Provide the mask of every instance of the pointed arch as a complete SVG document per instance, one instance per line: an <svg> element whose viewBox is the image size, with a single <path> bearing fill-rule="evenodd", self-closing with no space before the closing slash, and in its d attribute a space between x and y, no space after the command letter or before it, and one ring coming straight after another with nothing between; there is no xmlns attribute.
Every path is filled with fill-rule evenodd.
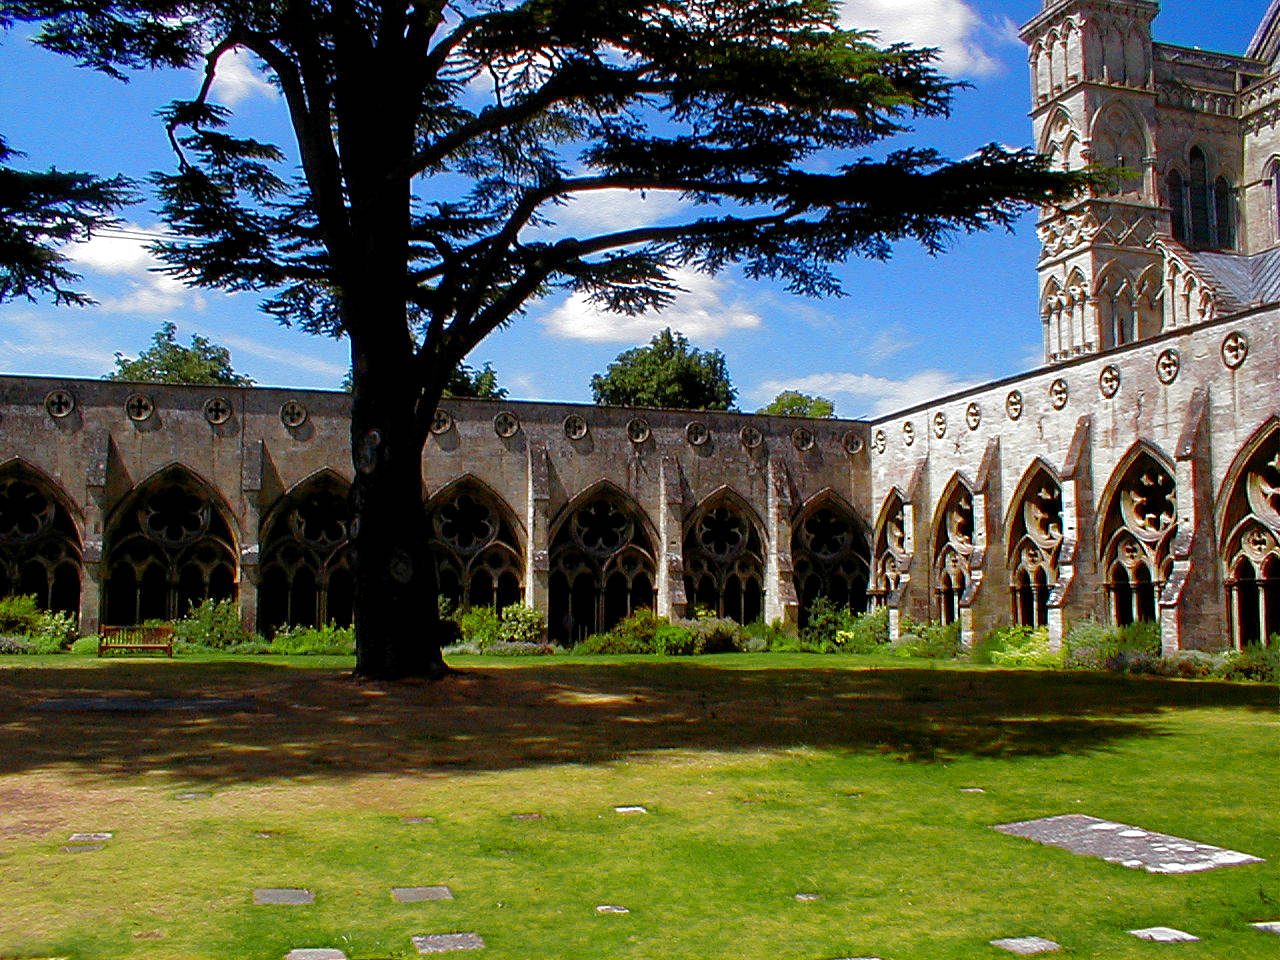
<svg viewBox="0 0 1280 960"><path fill-rule="evenodd" d="M1106 592L1108 612L1113 623L1123 626L1133 622L1156 619L1159 594L1172 573L1171 547L1178 528L1176 476L1172 462L1158 447L1144 440L1137 440L1116 465L1099 501L1098 555Z"/></svg>
<svg viewBox="0 0 1280 960"><path fill-rule="evenodd" d="M826 487L807 499L796 512L793 521L791 546L796 589L800 602L799 618L802 626L807 622L809 608L820 596L836 605L862 612L866 607L870 575L871 556L869 539L865 524L850 504L832 488Z"/></svg>
<svg viewBox="0 0 1280 960"><path fill-rule="evenodd" d="M431 538L430 545L436 563L438 592L455 604L500 608L522 601L525 587L523 529L509 503L488 484L469 473L454 479L428 498L425 505Z"/></svg>
<svg viewBox="0 0 1280 960"><path fill-rule="evenodd" d="M877 518L874 537L873 572L870 594L874 605L883 604L902 587L904 572L909 565L909 552L907 548L906 495L898 486L893 486L886 495Z"/></svg>
<svg viewBox="0 0 1280 960"><path fill-rule="evenodd" d="M1009 546L1007 562L1011 577L1011 606L1014 623L1031 626L1046 626L1052 590L1058 581L1058 561L1063 541L1064 530L1061 481L1057 472L1044 458L1036 458L1027 469L1015 490L1006 522L1006 542Z"/></svg>
<svg viewBox="0 0 1280 960"><path fill-rule="evenodd" d="M1280 419L1272 415L1245 443L1233 461L1219 493L1219 532L1220 554L1224 568L1234 646L1272 645L1280 633Z"/></svg>
<svg viewBox="0 0 1280 960"><path fill-rule="evenodd" d="M1095 287L1095 296L1097 300L1103 348L1107 349L1134 343L1138 337L1139 300L1135 281L1129 270L1115 260L1104 267L1097 279Z"/></svg>
<svg viewBox="0 0 1280 960"><path fill-rule="evenodd" d="M1124 175L1118 176L1111 190L1112 194L1139 197L1145 194L1145 178L1146 160L1153 152L1151 132L1143 118L1125 101L1113 98L1095 111L1090 124L1094 162L1104 167L1126 171Z"/></svg>
<svg viewBox="0 0 1280 960"><path fill-rule="evenodd" d="M729 485L722 485L703 499L690 513L684 523L683 551L686 595L696 608L710 609L718 616L727 617L743 624L759 620L763 614L765 543L763 523L748 502Z"/></svg>
<svg viewBox="0 0 1280 960"><path fill-rule="evenodd" d="M66 613L78 618L83 575L81 518L66 492L57 481L22 458L15 457L0 465L0 596L32 595L41 609Z"/></svg>
<svg viewBox="0 0 1280 960"><path fill-rule="evenodd" d="M934 587L940 619L946 624L954 623L958 619L962 599L971 580L971 561L974 550L975 519L973 485L963 474L956 472L944 487L933 516L931 554Z"/></svg>
<svg viewBox="0 0 1280 960"><path fill-rule="evenodd" d="M161 468L126 493L105 521L104 554L107 576L102 622L106 624L130 624L152 619L172 620L184 616L192 606L206 599L224 600L235 599L239 577L239 536L234 513L214 486L187 466L175 462Z"/></svg>

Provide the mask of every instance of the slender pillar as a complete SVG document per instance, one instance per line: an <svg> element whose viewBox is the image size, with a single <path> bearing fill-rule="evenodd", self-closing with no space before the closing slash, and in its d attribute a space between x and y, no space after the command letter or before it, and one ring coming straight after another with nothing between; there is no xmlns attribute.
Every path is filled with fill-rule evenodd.
<svg viewBox="0 0 1280 960"><path fill-rule="evenodd" d="M786 627L798 627L799 605L794 582L794 574L791 550L791 521L793 506L785 465L771 457L768 463L768 488L766 525L769 544L765 574L766 583L765 616L768 621L780 620Z"/></svg>
<svg viewBox="0 0 1280 960"><path fill-rule="evenodd" d="M530 444L528 451L528 487L526 525L527 529L525 606L545 612L549 611L549 579L550 573L549 554L550 532L550 481L546 447L542 444Z"/></svg>
<svg viewBox="0 0 1280 960"><path fill-rule="evenodd" d="M663 617L682 618L688 615L688 603L684 583L683 548L683 525L684 507L680 468L675 458L663 455L660 465L660 500L658 522L659 544L657 562L657 612Z"/></svg>

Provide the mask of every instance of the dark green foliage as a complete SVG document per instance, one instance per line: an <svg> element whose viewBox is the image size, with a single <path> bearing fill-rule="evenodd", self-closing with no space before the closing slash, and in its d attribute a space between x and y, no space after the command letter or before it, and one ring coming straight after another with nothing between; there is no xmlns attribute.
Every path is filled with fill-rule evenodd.
<svg viewBox="0 0 1280 960"><path fill-rule="evenodd" d="M1059 667L1063 665L1063 651L1051 649L1047 627L1032 627L1024 625L1011 625L990 630L975 647L974 659L1004 667L1029 667L1044 668Z"/></svg>
<svg viewBox="0 0 1280 960"><path fill-rule="evenodd" d="M522 645L547 646L545 614L517 602L497 611L489 607L467 607L457 612L454 617L458 628L458 642L476 652L517 653Z"/></svg>
<svg viewBox="0 0 1280 960"><path fill-rule="evenodd" d="M175 623L174 640L194 647L227 650L237 647L241 644L254 642L262 640L257 635L245 629L240 623L238 606L234 600L219 601L207 599L190 609L188 615Z"/></svg>
<svg viewBox="0 0 1280 960"><path fill-rule="evenodd" d="M646 654L655 652L655 637L659 629L671 626L670 622L647 608L640 608L614 626L611 630L590 636L574 647L574 653L627 654Z"/></svg>
<svg viewBox="0 0 1280 960"><path fill-rule="evenodd" d="M834 649L837 645L837 633L848 629L853 616L852 612L846 607L840 607L824 596L819 596L809 605L805 626L800 632L801 638L809 645L817 649Z"/></svg>
<svg viewBox="0 0 1280 960"><path fill-rule="evenodd" d="M57 653L68 649L77 637L76 621L71 615L40 610L33 595L15 595L0 599L0 636L9 641L6 648L0 646L0 653Z"/></svg>
<svg viewBox="0 0 1280 960"><path fill-rule="evenodd" d="M10 160L21 156L0 137L0 303L21 297L34 301L39 294L51 294L56 304L91 305L92 299L68 287L82 279L68 267L68 259L61 250L65 244L88 239L95 232L118 223L111 213L134 199L131 182L122 177L104 179L85 173L51 170L44 172L18 170L8 165ZM0 5L0 29L7 25L4 6Z"/></svg>
<svg viewBox="0 0 1280 960"><path fill-rule="evenodd" d="M763 414L817 418L830 418L835 416L834 402L825 397L809 395L795 390L787 390L780 393L766 406L757 410L757 414Z"/></svg>
<svg viewBox="0 0 1280 960"><path fill-rule="evenodd" d="M784 649L787 645L795 642L797 636L785 627L780 618L767 623L761 619L742 627L744 652L757 653Z"/></svg>
<svg viewBox="0 0 1280 960"><path fill-rule="evenodd" d="M0 655L17 655L34 654L38 652L36 644L32 640L22 637L0 635Z"/></svg>
<svg viewBox="0 0 1280 960"><path fill-rule="evenodd" d="M604 373L592 376L591 385L594 402L603 405L708 410L730 410L737 397L729 378L724 355L719 350L703 351L691 347L685 336L668 328L654 336L648 346L634 348L621 353Z"/></svg>
<svg viewBox="0 0 1280 960"><path fill-rule="evenodd" d="M744 651L746 638L743 627L728 618L703 618L671 621L644 607L635 611L608 631L593 635L574 647L574 653L692 655Z"/></svg>
<svg viewBox="0 0 1280 960"><path fill-rule="evenodd" d="M496 400L505 399L508 394L507 389L499 386L496 372L489 361L485 361L481 369L476 370L464 363L459 364L450 375L443 392L443 396L450 397ZM350 370L345 374L339 388L348 393L353 390L353 377Z"/></svg>
<svg viewBox="0 0 1280 960"><path fill-rule="evenodd" d="M349 627L338 627L333 622L321 627L297 626L287 628L276 633L270 644L270 653L298 655L350 655L355 653L355 640L353 630Z"/></svg>
<svg viewBox="0 0 1280 960"><path fill-rule="evenodd" d="M960 653L960 636L959 623L945 624L934 622L919 624L914 623L904 616L900 624L900 638L890 646L889 651L896 656L931 659L955 659Z"/></svg>
<svg viewBox="0 0 1280 960"><path fill-rule="evenodd" d="M229 350L199 335L192 335L191 347L182 347L176 340L176 324L166 321L152 337L152 346L141 352L136 359L128 359L120 353L115 354L116 370L105 375L103 379L155 383L253 385L254 380L233 372Z"/></svg>
<svg viewBox="0 0 1280 960"><path fill-rule="evenodd" d="M1226 680L1248 680L1274 683L1280 680L1280 636L1272 636L1271 641L1272 645L1266 648L1251 646L1228 655L1215 671L1215 675Z"/></svg>

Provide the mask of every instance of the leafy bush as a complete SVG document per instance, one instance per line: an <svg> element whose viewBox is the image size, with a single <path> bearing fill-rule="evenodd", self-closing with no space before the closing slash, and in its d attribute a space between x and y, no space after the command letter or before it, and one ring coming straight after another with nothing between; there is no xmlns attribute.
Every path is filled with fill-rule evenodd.
<svg viewBox="0 0 1280 960"><path fill-rule="evenodd" d="M89 655L93 656L97 655L99 644L99 638L96 634L79 638L74 641L68 651L74 655Z"/></svg>
<svg viewBox="0 0 1280 960"><path fill-rule="evenodd" d="M489 644L483 651L475 650L489 656L521 656L554 654L558 649L554 646L546 643L525 641L499 641Z"/></svg>
<svg viewBox="0 0 1280 960"><path fill-rule="evenodd" d="M200 604L192 606L186 617L175 623L174 641L198 647L228 651L241 644L261 641L258 636L241 625L238 606L235 600L221 600L205 599Z"/></svg>
<svg viewBox="0 0 1280 960"><path fill-rule="evenodd" d="M13 654L11 655L33 654L38 652L34 643L26 638L0 635L0 655Z"/></svg>
<svg viewBox="0 0 1280 960"><path fill-rule="evenodd" d="M838 645L837 634L852 630L854 615L848 607L838 606L825 596L818 596L809 607L805 625L800 632L801 638L809 647L826 651L835 649Z"/></svg>
<svg viewBox="0 0 1280 960"><path fill-rule="evenodd" d="M503 608L500 617L500 642L512 644L546 644L547 625L545 613L516 602Z"/></svg>
<svg viewBox="0 0 1280 960"><path fill-rule="evenodd" d="M1280 640L1273 636L1271 646L1266 648L1251 646L1239 651L1229 651L1213 674L1219 678L1233 681L1246 680L1269 682L1280 681Z"/></svg>
<svg viewBox="0 0 1280 960"><path fill-rule="evenodd" d="M1138 651L1158 657L1161 652L1161 629L1158 622L1136 622L1117 628L1116 633L1121 650Z"/></svg>
<svg viewBox="0 0 1280 960"><path fill-rule="evenodd" d="M1110 626L1087 620L1072 623L1064 639L1064 666L1069 669L1094 670L1108 670L1127 673L1160 673L1165 671L1160 662L1161 646L1159 623L1139 622L1120 627Z"/></svg>
<svg viewBox="0 0 1280 960"><path fill-rule="evenodd" d="M331 622L321 627L299 626L287 627L276 633L268 647L270 653L296 655L350 655L355 653L354 628L340 627ZM258 652L254 650L239 650L235 652Z"/></svg>
<svg viewBox="0 0 1280 960"><path fill-rule="evenodd" d="M676 621L675 626L682 627L693 636L691 654L707 654L737 652L742 651L742 627L730 618L712 618Z"/></svg>
<svg viewBox="0 0 1280 960"><path fill-rule="evenodd" d="M591 636L574 647L574 653L689 655L738 651L744 648L744 632L742 627L730 618L713 618L670 621L642 607L608 631Z"/></svg>
<svg viewBox="0 0 1280 960"><path fill-rule="evenodd" d="M897 656L933 659L952 659L959 655L960 648L960 636L959 623L945 624L933 622L922 624L915 624L909 618L903 617L902 626L904 631L896 642L890 645L887 652Z"/></svg>
<svg viewBox="0 0 1280 960"><path fill-rule="evenodd" d="M656 652L655 637L661 627L670 626L670 622L647 608L639 608L608 631L592 635L574 647L576 653L621 654L644 654Z"/></svg>
<svg viewBox="0 0 1280 960"><path fill-rule="evenodd" d="M70 614L44 611L39 608L33 595L19 595L0 598L0 635L15 641L9 650L0 649L0 652L51 654L61 652L69 647L77 637L76 619Z"/></svg>
<svg viewBox="0 0 1280 960"><path fill-rule="evenodd" d="M501 631L501 621L497 612L490 607L481 606L462 608L454 617L460 631L462 642L475 645L482 650L489 645L503 639Z"/></svg>
<svg viewBox="0 0 1280 960"><path fill-rule="evenodd" d="M695 652L696 640L694 633L682 622L675 623L664 623L658 626L654 633L652 644L653 652L664 655L688 655Z"/></svg>
<svg viewBox="0 0 1280 960"><path fill-rule="evenodd" d="M742 628L742 644L745 652L765 652L776 649L785 649L787 645L796 639L795 634L790 632L783 624L780 618L776 618L767 624L761 619L746 625Z"/></svg>
<svg viewBox="0 0 1280 960"><path fill-rule="evenodd" d="M1105 669L1111 672L1138 675L1158 675L1162 673L1161 658L1157 655L1141 649L1122 649L1107 659Z"/></svg>
<svg viewBox="0 0 1280 960"><path fill-rule="evenodd" d="M847 618L845 627L835 633L834 645L843 652L863 654L876 652L884 647L889 641L889 608L881 606L869 612Z"/></svg>
<svg viewBox="0 0 1280 960"><path fill-rule="evenodd" d="M1048 668L1062 667L1064 652L1051 650L1048 627L1035 628L1023 625L1012 625L990 631L983 646L991 663L1005 667L1025 667Z"/></svg>
<svg viewBox="0 0 1280 960"><path fill-rule="evenodd" d="M1161 660L1161 673L1166 676L1189 679L1204 678L1212 675L1215 665L1215 658L1210 654L1197 650L1183 650Z"/></svg>

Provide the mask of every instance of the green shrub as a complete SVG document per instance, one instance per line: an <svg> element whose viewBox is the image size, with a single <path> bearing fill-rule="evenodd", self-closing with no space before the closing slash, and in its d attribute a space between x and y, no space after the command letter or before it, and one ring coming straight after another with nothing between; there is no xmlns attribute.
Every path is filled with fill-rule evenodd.
<svg viewBox="0 0 1280 960"><path fill-rule="evenodd" d="M734 652L744 649L744 630L734 621L727 618L711 618L671 621L657 615L651 610L642 608L635 611L609 631L591 636L574 647L575 653L692 655L707 653Z"/></svg>
<svg viewBox="0 0 1280 960"><path fill-rule="evenodd" d="M895 656L934 659L953 659L958 656L960 649L960 638L959 623L945 624L933 622L916 624L906 617L902 617L903 632L897 642L890 645L887 651Z"/></svg>
<svg viewBox="0 0 1280 960"><path fill-rule="evenodd" d="M889 640L889 609L883 606L866 613L855 615L847 619L845 627L835 633L834 645L842 652L862 654L877 652L885 647Z"/></svg>
<svg viewBox="0 0 1280 960"><path fill-rule="evenodd" d="M96 656L98 651L99 639L98 635L91 635L78 638L74 641L68 651L74 655L83 655Z"/></svg>
<svg viewBox="0 0 1280 960"><path fill-rule="evenodd" d="M796 639L796 635L788 630L783 624L780 618L775 618L771 623L765 623L762 618L742 627L742 643L744 651L753 653L784 649Z"/></svg>
<svg viewBox="0 0 1280 960"><path fill-rule="evenodd" d="M463 643L473 644L482 650L491 644L503 640L500 617L496 611L489 607L464 607L454 617L459 629Z"/></svg>
<svg viewBox="0 0 1280 960"><path fill-rule="evenodd" d="M238 605L234 600L221 600L206 599L197 605L192 606L186 617L175 623L174 640L197 647L219 650L227 650L242 644L261 640L256 634L243 628L240 621Z"/></svg>
<svg viewBox="0 0 1280 960"><path fill-rule="evenodd" d="M354 629L350 627L339 627L331 622L321 627L299 626L286 627L277 632L264 652L294 655L352 655L355 651ZM241 649L233 652L255 653L260 651L255 649Z"/></svg>
<svg viewBox="0 0 1280 960"><path fill-rule="evenodd" d="M847 607L839 607L826 596L818 596L807 609L805 625L800 632L802 638L808 646L823 650L835 650L838 646L837 633L851 631L855 614Z"/></svg>
<svg viewBox="0 0 1280 960"><path fill-rule="evenodd" d="M694 638L690 654L706 654L740 652L743 648L743 628L733 619L710 617L690 621L684 620L676 621L676 625L689 631Z"/></svg>
<svg viewBox="0 0 1280 960"><path fill-rule="evenodd" d="M1280 638L1272 637L1271 646L1266 648L1253 646L1246 647L1242 650L1228 652L1214 672L1215 677L1233 681L1248 680L1268 682L1280 682L1280 642Z"/></svg>
<svg viewBox="0 0 1280 960"><path fill-rule="evenodd" d="M1122 650L1142 652L1157 657L1161 654L1161 630L1158 622L1144 621L1129 624L1118 628L1116 632L1119 645Z"/></svg>
<svg viewBox="0 0 1280 960"><path fill-rule="evenodd" d="M25 637L6 636L0 635L0 655L20 655L37 653L35 644Z"/></svg>
<svg viewBox="0 0 1280 960"><path fill-rule="evenodd" d="M547 625L545 613L516 602L503 608L500 615L499 642L511 644L533 644L546 645Z"/></svg>
<svg viewBox="0 0 1280 960"><path fill-rule="evenodd" d="M666 623L659 625L655 631L652 642L652 648L654 652L664 655L689 655L695 652L696 641L695 634L681 622L675 623Z"/></svg>
<svg viewBox="0 0 1280 960"><path fill-rule="evenodd" d="M669 621L647 608L639 608L608 631L592 635L574 647L574 652L592 654L646 654L656 652L655 637L660 627L671 625Z"/></svg>
<svg viewBox="0 0 1280 960"><path fill-rule="evenodd" d="M42 612L37 605L33 595L16 595L0 598L0 635L15 637L29 637L37 627Z"/></svg>
<svg viewBox="0 0 1280 960"><path fill-rule="evenodd" d="M69 648L76 638L78 633L75 619L71 614L45 611L38 608L34 595L20 595L0 598L0 635L23 643L13 645L11 652L50 654L61 652Z"/></svg>
<svg viewBox="0 0 1280 960"><path fill-rule="evenodd" d="M558 648L546 643L523 641L497 641L489 645L482 651L477 650L468 652L482 652L487 656L521 656L554 654ZM454 652L464 652L459 649Z"/></svg>
<svg viewBox="0 0 1280 960"><path fill-rule="evenodd" d="M1056 668L1063 666L1064 658L1062 650L1051 650L1048 627L1034 628L1022 625L1015 625L996 629L990 632L984 645L986 653L991 663L1004 667Z"/></svg>
<svg viewBox="0 0 1280 960"><path fill-rule="evenodd" d="M1161 671L1162 675L1187 679L1205 678L1212 674L1215 666L1215 658L1210 654L1197 650L1183 650L1161 660Z"/></svg>

